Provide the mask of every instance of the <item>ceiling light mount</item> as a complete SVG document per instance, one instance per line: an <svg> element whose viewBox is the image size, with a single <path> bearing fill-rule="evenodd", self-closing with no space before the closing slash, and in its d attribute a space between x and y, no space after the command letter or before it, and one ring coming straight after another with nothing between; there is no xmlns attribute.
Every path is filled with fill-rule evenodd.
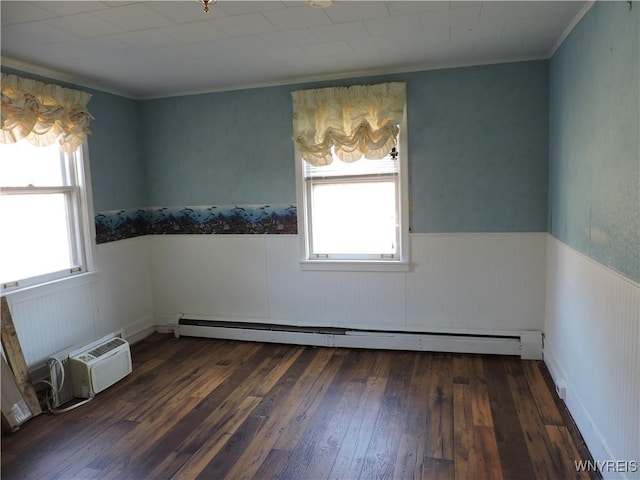
<svg viewBox="0 0 640 480"><path fill-rule="evenodd" d="M203 9L205 13L209 13L211 8L217 3L217 0L194 0L197 2L203 4Z"/></svg>

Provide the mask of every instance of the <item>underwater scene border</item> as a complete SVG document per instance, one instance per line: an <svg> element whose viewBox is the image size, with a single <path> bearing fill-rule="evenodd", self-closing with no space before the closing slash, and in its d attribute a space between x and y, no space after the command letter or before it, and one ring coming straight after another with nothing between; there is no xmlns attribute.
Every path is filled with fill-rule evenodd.
<svg viewBox="0 0 640 480"><path fill-rule="evenodd" d="M147 235L164 234L297 234L297 207L291 204L271 205L263 205L188 206L178 207L155 207L97 212L95 216L96 236L96 243L99 244Z"/></svg>

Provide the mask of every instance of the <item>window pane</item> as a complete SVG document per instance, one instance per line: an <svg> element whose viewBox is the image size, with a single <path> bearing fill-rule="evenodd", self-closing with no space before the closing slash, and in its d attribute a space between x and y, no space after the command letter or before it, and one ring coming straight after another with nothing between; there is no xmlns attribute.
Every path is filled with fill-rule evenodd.
<svg viewBox="0 0 640 480"><path fill-rule="evenodd" d="M345 176L370 175L383 175L396 174L398 171L398 160L396 156L388 155L381 159L374 160L363 158L352 163L348 163L341 161L335 154L331 164L318 167L313 166L304 161L304 174L305 178L321 178Z"/></svg>
<svg viewBox="0 0 640 480"><path fill-rule="evenodd" d="M0 283L14 281L71 268L73 263L67 217L65 194L57 193L54 194L24 195L0 195L0 216L3 220L3 233L0 237L0 251L3 259L0 271Z"/></svg>
<svg viewBox="0 0 640 480"><path fill-rule="evenodd" d="M313 227L312 231L313 253L318 254L395 254L397 250L396 239L396 200L395 181L383 181L355 183L315 184L311 187L312 215Z"/></svg>
<svg viewBox="0 0 640 480"><path fill-rule="evenodd" d="M2 186L22 187L30 185L39 186L56 186L67 185L60 152L57 143L47 147L36 147L23 140L13 144L0 144L0 181Z"/></svg>

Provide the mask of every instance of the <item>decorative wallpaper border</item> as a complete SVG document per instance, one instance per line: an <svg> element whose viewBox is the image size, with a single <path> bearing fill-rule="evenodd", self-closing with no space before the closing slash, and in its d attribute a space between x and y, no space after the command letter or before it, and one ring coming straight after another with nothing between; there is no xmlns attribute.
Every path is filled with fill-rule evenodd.
<svg viewBox="0 0 640 480"><path fill-rule="evenodd" d="M95 215L96 235L96 242L100 244L149 234L297 234L297 209L295 205L235 205L233 206L196 206L174 207L153 207L141 209L117 210L99 212Z"/></svg>

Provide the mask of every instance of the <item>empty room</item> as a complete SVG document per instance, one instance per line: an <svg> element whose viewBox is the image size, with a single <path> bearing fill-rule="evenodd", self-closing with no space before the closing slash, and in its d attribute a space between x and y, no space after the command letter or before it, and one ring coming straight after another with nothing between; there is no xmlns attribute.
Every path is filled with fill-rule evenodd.
<svg viewBox="0 0 640 480"><path fill-rule="evenodd" d="M355 1L349 0L1 1L2 128L0 134L0 281L2 301L2 422L1 475L6 479L533 479L640 479L640 1Z"/></svg>

